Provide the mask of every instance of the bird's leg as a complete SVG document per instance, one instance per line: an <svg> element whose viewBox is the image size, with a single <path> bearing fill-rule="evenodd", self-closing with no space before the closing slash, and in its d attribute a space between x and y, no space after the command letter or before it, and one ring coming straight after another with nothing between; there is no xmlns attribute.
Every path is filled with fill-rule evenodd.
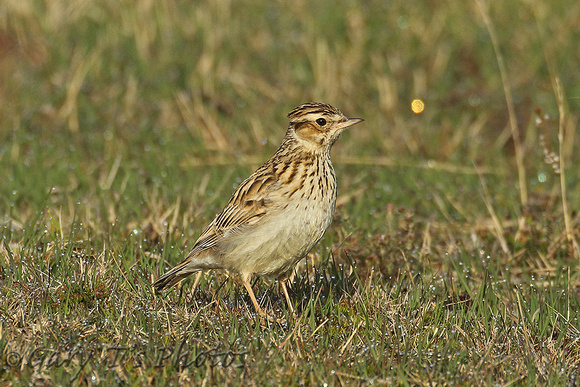
<svg viewBox="0 0 580 387"><path fill-rule="evenodd" d="M297 316L295 312L292 304L287 290L286 283L287 279L285 278L281 278L280 281L281 286L286 300L287 304L289 307L289 308L292 313L293 318L297 318Z"/></svg>
<svg viewBox="0 0 580 387"><path fill-rule="evenodd" d="M264 311L259 305L257 301L253 291L248 277L243 279L243 284L247 290L253 304L256 310L260 317L264 318L270 321L275 321L275 319L264 312Z"/></svg>
<svg viewBox="0 0 580 387"><path fill-rule="evenodd" d="M189 303L193 302L195 297L195 291L203 273L203 271L200 271L196 273L196 274L194 282L191 288L191 297Z"/></svg>
<svg viewBox="0 0 580 387"><path fill-rule="evenodd" d="M195 291L203 273L204 272L200 271L196 274L196 277L192 286L192 291Z"/></svg>

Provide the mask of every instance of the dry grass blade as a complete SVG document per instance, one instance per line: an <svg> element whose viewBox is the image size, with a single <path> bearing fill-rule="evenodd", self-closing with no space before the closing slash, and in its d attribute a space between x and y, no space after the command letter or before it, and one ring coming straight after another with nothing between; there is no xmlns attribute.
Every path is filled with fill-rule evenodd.
<svg viewBox="0 0 580 387"><path fill-rule="evenodd" d="M555 92L557 96L559 113L559 128L558 132L559 154L560 185L562 201L562 209L565 223L566 235L567 240L572 243L573 251L575 258L580 258L580 248L574 234L571 222L570 214L568 206L567 192L567 188L565 174L565 160L563 149L564 149L566 113L564 99L564 92L559 78L557 76L553 81L555 88Z"/></svg>
<svg viewBox="0 0 580 387"><path fill-rule="evenodd" d="M524 149L522 148L512 94L508 75L497 37L493 25L489 16L489 9L486 0L477 0L483 19L491 39L499 69L502 81L509 117L512 138L514 143L515 153L518 175L521 205L526 206L528 202L528 195L526 179L526 173L524 163Z"/></svg>
<svg viewBox="0 0 580 387"><path fill-rule="evenodd" d="M364 321L360 321L349 337L342 347L340 348L339 352L339 356L342 356L346 350L350 345L354 337L357 333L360 328L364 323Z"/></svg>
<svg viewBox="0 0 580 387"><path fill-rule="evenodd" d="M206 107L198 95L192 99L186 92L178 92L176 95L176 101L183 118L184 123L190 131L194 138L200 134L207 149L218 150L226 152L230 147L225 135L212 114Z"/></svg>
<svg viewBox="0 0 580 387"><path fill-rule="evenodd" d="M513 256L509 248L506 240L504 236L504 230L498 217L494 209L484 177L480 173L479 177L483 191L483 198L488 211L492 219L494 227L493 229L494 235L498 241L504 253L508 255L512 260Z"/></svg>
<svg viewBox="0 0 580 387"><path fill-rule="evenodd" d="M76 67L70 81L67 86L66 98L58 113L61 118L68 121L70 131L77 134L79 130L78 107L78 103L77 99L84 81L92 67L97 63L101 54L101 50L94 48L88 56L83 53L77 52L74 58L76 59Z"/></svg>
<svg viewBox="0 0 580 387"><path fill-rule="evenodd" d="M580 258L580 247L576 239L569 212L568 203L565 164L565 157L572 155L574 133L566 134L567 113L564 92L556 64L554 62L553 54L548 52L540 24L541 16L537 6L531 6L534 15L545 61L551 76L552 87L557 99L559 117L558 134L558 154L550 150L548 132L544 117L538 109L536 111L539 117L538 121L543 130L545 138L542 141L546 158L551 158L545 162L548 162L553 159L552 166L559 174L562 203L562 209L564 218L566 234L566 238L568 242L572 243L573 253L576 259ZM569 142L568 155L565 146Z"/></svg>

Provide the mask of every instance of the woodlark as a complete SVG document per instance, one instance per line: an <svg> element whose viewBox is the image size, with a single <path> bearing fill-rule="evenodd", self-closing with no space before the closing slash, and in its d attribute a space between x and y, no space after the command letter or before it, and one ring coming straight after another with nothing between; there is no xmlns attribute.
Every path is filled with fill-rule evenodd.
<svg viewBox="0 0 580 387"><path fill-rule="evenodd" d="M294 267L316 244L322 237L332 221L336 199L336 179L330 156L331 148L343 130L364 120L360 118L347 118L336 107L321 103L307 103L297 107L288 114L290 122L282 143L273 156L238 187L224 209L218 214L202 233L184 261L159 278L153 285L158 291L172 286L193 273L209 269L225 269L239 274L256 310L260 316L270 319L257 302L249 280L255 275L279 277L285 299L294 314L285 282Z"/></svg>

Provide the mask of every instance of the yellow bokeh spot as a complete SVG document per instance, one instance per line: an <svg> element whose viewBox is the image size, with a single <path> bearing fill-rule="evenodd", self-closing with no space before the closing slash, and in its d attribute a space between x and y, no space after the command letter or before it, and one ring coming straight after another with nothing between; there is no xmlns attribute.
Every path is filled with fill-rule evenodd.
<svg viewBox="0 0 580 387"><path fill-rule="evenodd" d="M420 113L424 110L424 106L425 106L422 100L418 99L414 99L411 104L412 110L415 113Z"/></svg>

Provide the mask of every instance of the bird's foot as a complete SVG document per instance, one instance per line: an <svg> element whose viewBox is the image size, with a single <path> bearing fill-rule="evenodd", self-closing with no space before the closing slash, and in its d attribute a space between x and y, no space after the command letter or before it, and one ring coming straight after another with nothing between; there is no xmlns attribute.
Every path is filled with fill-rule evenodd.
<svg viewBox="0 0 580 387"><path fill-rule="evenodd" d="M260 308L258 311L258 315L259 315L261 320L264 321L273 322L277 323L282 324L286 323L286 319L282 318L277 318L271 315L266 313L264 310Z"/></svg>

